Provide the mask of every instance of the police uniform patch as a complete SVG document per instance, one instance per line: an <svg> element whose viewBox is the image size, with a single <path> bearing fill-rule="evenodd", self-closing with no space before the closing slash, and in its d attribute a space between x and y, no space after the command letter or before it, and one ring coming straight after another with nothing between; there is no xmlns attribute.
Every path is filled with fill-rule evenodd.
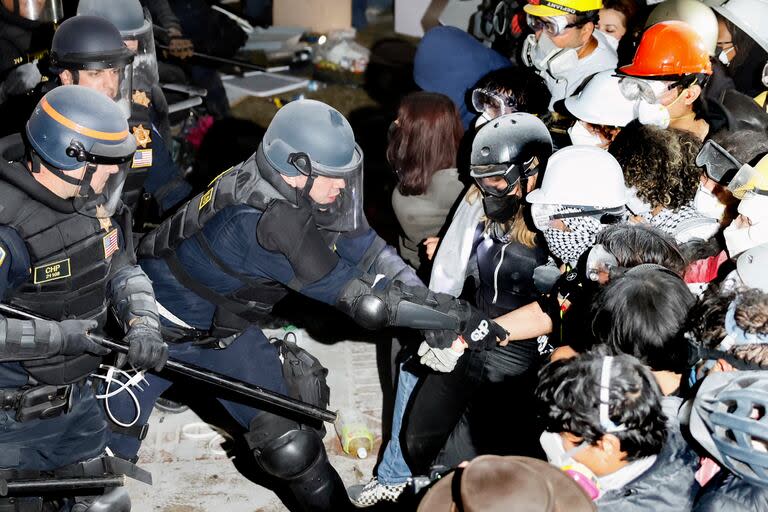
<svg viewBox="0 0 768 512"><path fill-rule="evenodd" d="M49 263L40 266L34 267L34 271L33 280L34 284L40 284L72 276L71 275L70 259L68 257L66 260L62 260Z"/></svg>
<svg viewBox="0 0 768 512"><path fill-rule="evenodd" d="M211 188L206 191L201 197L199 206L199 210L200 210L211 201L213 194L213 189Z"/></svg>
<svg viewBox="0 0 768 512"><path fill-rule="evenodd" d="M153 166L152 165L153 156L151 147L150 149L141 149L137 150L134 154L132 163L131 168L141 168Z"/></svg>
<svg viewBox="0 0 768 512"><path fill-rule="evenodd" d="M119 250L119 237L117 228L113 230L103 237L103 244L105 256L105 260L113 254Z"/></svg>
<svg viewBox="0 0 768 512"><path fill-rule="evenodd" d="M149 143L151 143L151 134L150 129L144 128L142 124L133 127L132 130L134 136L136 140L137 145L142 148L146 148Z"/></svg>
<svg viewBox="0 0 768 512"><path fill-rule="evenodd" d="M5 250L1 245L0 247L0 267L3 265L6 258L6 254L7 254Z"/></svg>

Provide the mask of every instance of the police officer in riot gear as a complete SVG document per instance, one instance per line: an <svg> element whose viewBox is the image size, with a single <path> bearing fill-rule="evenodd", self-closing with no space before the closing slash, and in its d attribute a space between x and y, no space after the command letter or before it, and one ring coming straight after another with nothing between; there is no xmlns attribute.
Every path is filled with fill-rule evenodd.
<svg viewBox="0 0 768 512"><path fill-rule="evenodd" d="M159 84L158 66L155 50L152 20L148 12L143 8L138 0L79 0L77 11L77 15L97 16L107 19L119 30L124 42L135 55L133 66L132 87L133 110L131 123L132 127L139 124L147 130L151 123L166 142L171 139L167 100ZM141 149L152 148L155 140L151 138Z"/></svg>
<svg viewBox="0 0 768 512"><path fill-rule="evenodd" d="M124 162L132 156L136 146L120 108L102 95L77 85L56 88L42 98L26 125L24 137L19 134L0 139L0 281L0 292L5 302L51 320L22 320L0 317L0 391L3 428L0 434L0 479L29 478L29 472L51 471L72 476L72 465L101 455L106 443L106 422L88 381L89 374L98 368L107 351L88 336L90 332L102 328L110 305L130 344L128 360L135 368L162 368L167 358L167 347L160 336L159 321L150 281L136 264L131 242L132 236L120 195L125 176Z"/></svg>
<svg viewBox="0 0 768 512"><path fill-rule="evenodd" d="M338 308L369 329L397 325L428 329L451 329L453 340L462 333L473 347L482 348L505 335L492 321L459 300L427 291L413 272L367 224L362 209L362 154L347 120L337 110L317 101L303 100L290 103L277 112L254 156L226 172L142 240L138 252L141 265L153 281L160 303L171 314L164 317L175 330L190 328L227 341L228 348L213 351L192 342L170 344L173 358L183 360L283 393L286 387L275 347L269 344L258 325L274 304L292 290ZM341 480L329 463L320 436L312 429L293 420L222 399L224 406L248 432L245 437L260 467L279 482L279 487L292 496L297 510L340 510L349 503ZM167 386L150 376L150 385L138 395L144 412L138 421L146 421L152 402ZM115 435L109 445L128 458L138 449L138 443Z"/></svg>
<svg viewBox="0 0 768 512"><path fill-rule="evenodd" d="M101 92L115 101L124 111L137 144L137 149L129 163L128 174L123 192L123 200L132 209L137 209L140 195L149 194L153 198L161 213L187 198L192 189L183 179L163 139L147 115L147 109L143 102L143 97L133 85L135 53L129 49L123 41L119 30L107 19L95 16L81 15L67 20L61 24L53 39L50 58L50 67L58 76L63 85L78 84Z"/></svg>

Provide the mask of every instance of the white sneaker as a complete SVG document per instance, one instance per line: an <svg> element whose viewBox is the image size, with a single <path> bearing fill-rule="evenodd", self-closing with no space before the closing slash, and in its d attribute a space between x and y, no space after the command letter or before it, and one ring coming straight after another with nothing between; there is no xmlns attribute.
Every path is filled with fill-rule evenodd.
<svg viewBox="0 0 768 512"><path fill-rule="evenodd" d="M359 508L363 508L372 506L380 502L387 502L396 503L406 487L406 483L388 485L380 483L375 476L366 485L351 486L348 491L351 500L354 505Z"/></svg>

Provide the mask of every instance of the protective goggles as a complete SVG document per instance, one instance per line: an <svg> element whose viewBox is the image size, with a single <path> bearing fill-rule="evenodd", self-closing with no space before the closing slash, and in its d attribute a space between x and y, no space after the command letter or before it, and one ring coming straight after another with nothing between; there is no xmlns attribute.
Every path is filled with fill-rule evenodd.
<svg viewBox="0 0 768 512"><path fill-rule="evenodd" d="M586 269L587 278L595 282L599 281L600 274L601 272L610 273L611 269L615 268L619 266L618 260L613 254L606 250L602 244L595 244L590 250L587 258Z"/></svg>
<svg viewBox="0 0 768 512"><path fill-rule="evenodd" d="M544 31L551 37L555 37L563 33L569 28L581 26L588 22L583 20L575 23L568 23L567 16L542 17L534 16L527 14L526 17L528 26L535 32Z"/></svg>
<svg viewBox="0 0 768 512"><path fill-rule="evenodd" d="M722 185L727 186L732 179L743 165L725 149L714 141L710 139L703 145L696 158L696 165L704 168L708 177Z"/></svg>
<svg viewBox="0 0 768 512"><path fill-rule="evenodd" d="M655 80L646 80L633 77L621 76L619 83L620 90L622 94L626 99L631 101L642 100L651 104L656 104L663 95L678 84L675 82L671 82Z"/></svg>
<svg viewBox="0 0 768 512"><path fill-rule="evenodd" d="M767 62L763 68L762 75L762 84L766 87L768 87L768 64Z"/></svg>
<svg viewBox="0 0 768 512"><path fill-rule="evenodd" d="M531 205L530 209L532 220L535 226L540 231L544 231L556 227L557 221L562 221L567 219L585 217L598 217L600 224L612 224L620 221L623 217L626 211L623 206L615 208L605 208L589 207L574 205L564 205L536 203Z"/></svg>
<svg viewBox="0 0 768 512"><path fill-rule="evenodd" d="M517 103L513 98L493 91L489 91L485 89L479 88L472 91L472 103L473 107L477 112L486 113L489 118L494 119L503 115L518 112Z"/></svg>
<svg viewBox="0 0 768 512"><path fill-rule="evenodd" d="M519 182L521 177L526 178L535 175L538 171L538 159L534 157L522 164L514 162L508 163L481 165L470 165L470 176L475 179L477 185L484 195L488 195L496 197L501 197L505 196L514 189L515 185Z"/></svg>

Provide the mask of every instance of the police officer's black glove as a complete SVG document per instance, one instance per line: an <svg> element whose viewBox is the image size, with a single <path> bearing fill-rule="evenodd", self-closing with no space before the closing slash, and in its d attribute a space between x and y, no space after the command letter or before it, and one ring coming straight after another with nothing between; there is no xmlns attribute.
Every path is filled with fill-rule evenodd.
<svg viewBox="0 0 768 512"><path fill-rule="evenodd" d="M495 347L498 342L505 339L509 333L485 314L468 303L460 300L458 302L462 303L460 311L460 317L462 321L459 333L463 339L469 346L472 350L489 350Z"/></svg>
<svg viewBox="0 0 768 512"><path fill-rule="evenodd" d="M129 330L124 339L129 344L128 361L134 368L141 370L146 370L152 368L156 371L160 371L167 361L169 355L168 346L163 340L158 328L142 323L136 323Z"/></svg>
<svg viewBox="0 0 768 512"><path fill-rule="evenodd" d="M99 324L94 320L66 320L56 323L52 323L52 331L57 329L62 341L60 355L77 356L86 353L101 356L110 352L110 350L100 345L89 336L88 332L96 328Z"/></svg>
<svg viewBox="0 0 768 512"><path fill-rule="evenodd" d="M450 330L421 330L425 341L431 348L442 349L450 347L452 344L459 336L456 331Z"/></svg>

